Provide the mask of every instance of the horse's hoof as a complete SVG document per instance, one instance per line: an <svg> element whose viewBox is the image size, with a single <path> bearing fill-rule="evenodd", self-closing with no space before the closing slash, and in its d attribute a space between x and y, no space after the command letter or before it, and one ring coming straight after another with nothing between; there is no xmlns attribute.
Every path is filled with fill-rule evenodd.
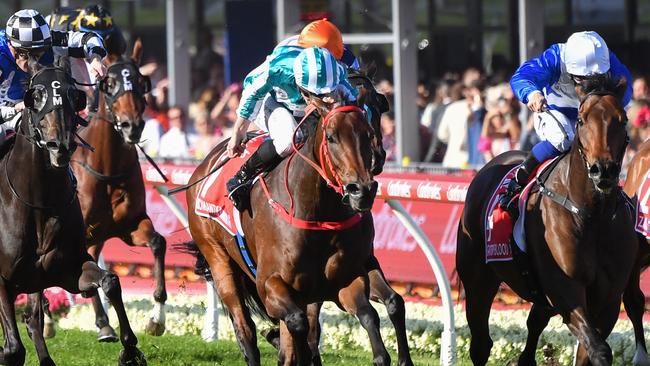
<svg viewBox="0 0 650 366"><path fill-rule="evenodd" d="M40 361L39 365L42 366L56 366L56 365L53 360L49 357L46 358Z"/></svg>
<svg viewBox="0 0 650 366"><path fill-rule="evenodd" d="M119 340L115 332L111 326L107 325L106 325L99 330L97 340L100 342L116 342Z"/></svg>
<svg viewBox="0 0 650 366"><path fill-rule="evenodd" d="M47 321L44 323L43 336L47 339L55 337L56 333L55 323L52 321Z"/></svg>
<svg viewBox="0 0 650 366"><path fill-rule="evenodd" d="M405 359L407 360L402 360L398 361L398 366L414 366L414 364L411 359Z"/></svg>
<svg viewBox="0 0 650 366"><path fill-rule="evenodd" d="M279 328L270 328L272 329L268 329L260 331L260 333L267 341L270 344L277 350L281 349L280 348L280 335Z"/></svg>
<svg viewBox="0 0 650 366"><path fill-rule="evenodd" d="M143 353L136 347L121 350L118 360L118 366L146 366L147 362Z"/></svg>
<svg viewBox="0 0 650 366"><path fill-rule="evenodd" d="M151 318L145 330L146 333L153 336L162 336L164 333L166 328L164 323L157 323L152 319Z"/></svg>

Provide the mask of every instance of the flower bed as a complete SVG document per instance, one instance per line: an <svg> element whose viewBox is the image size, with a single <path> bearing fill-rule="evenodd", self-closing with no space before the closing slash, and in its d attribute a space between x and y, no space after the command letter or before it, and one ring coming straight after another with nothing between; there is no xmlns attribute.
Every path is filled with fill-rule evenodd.
<svg viewBox="0 0 650 366"><path fill-rule="evenodd" d="M516 359L524 346L527 333L525 325L528 310L493 310L490 319L491 334L494 341L490 361L499 364ZM415 303L406 303L408 339L411 349L415 352L428 354L437 359L440 351L440 335L443 329L443 308ZM322 309L322 338L325 352L346 348L355 347L369 349L368 336L356 319L340 311L335 305L327 303ZM201 335L205 310L205 298L201 296L171 295L167 303L167 332L176 335ZM569 332L559 317L554 317L541 337L537 353L537 361L545 361L550 364L571 364L575 339ZM630 364L634 351L634 338L631 323L626 319L620 319L616 325L608 340L614 354L614 363L619 365ZM153 304L150 296L125 296L125 303L132 326L136 331L142 331L146 327ZM74 305L65 318L59 321L60 328L76 328L84 330L95 330L94 315L90 304ZM460 307L456 307L456 321L457 353L459 360L469 360L469 346L470 336L464 313ZM381 319L381 330L384 341L388 348L396 349L397 345L394 331L383 306L375 304ZM219 339L235 340L230 321L227 316L221 315L219 319ZM112 324L117 324L115 313L111 310L109 314ZM263 329L271 325L258 322L258 328Z"/></svg>

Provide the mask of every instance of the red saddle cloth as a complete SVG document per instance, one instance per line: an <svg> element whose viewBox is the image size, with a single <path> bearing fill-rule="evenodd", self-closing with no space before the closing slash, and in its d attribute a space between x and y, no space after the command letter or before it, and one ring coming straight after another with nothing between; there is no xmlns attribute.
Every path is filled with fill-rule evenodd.
<svg viewBox="0 0 650 366"><path fill-rule="evenodd" d="M203 182L200 185L194 208L196 214L216 221L233 236L239 231L241 235L239 220L239 212L234 206L228 196L228 191L226 185L227 181L234 176L251 154L256 151L267 136L267 134L262 134L249 140L246 145L245 152L238 157L232 158ZM213 167L227 159L227 155L224 151L219 158L215 159Z"/></svg>
<svg viewBox="0 0 650 366"><path fill-rule="evenodd" d="M487 210L488 214L485 217L485 249L486 263L497 261L505 261L512 260L512 254L511 241L513 238L514 223L509 213L500 206L499 201L501 197L505 192L510 181L514 176L517 170L517 166L515 166L504 176L488 202ZM553 158L539 165L535 171L530 176L527 184L518 195L518 203L519 215L517 222L520 231L516 233L516 243L524 252L526 247L524 242L523 221L525 218L525 205L529 195L535 182L535 178L541 175L551 164L557 158Z"/></svg>
<svg viewBox="0 0 650 366"><path fill-rule="evenodd" d="M637 192L636 219L635 230L647 238L650 238L650 178L650 169L645 175L642 183L641 183Z"/></svg>

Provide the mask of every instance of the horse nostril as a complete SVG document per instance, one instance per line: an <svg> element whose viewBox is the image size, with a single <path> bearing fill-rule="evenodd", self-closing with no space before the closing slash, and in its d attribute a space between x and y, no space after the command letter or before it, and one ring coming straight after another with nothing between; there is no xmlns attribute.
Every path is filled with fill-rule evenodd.
<svg viewBox="0 0 650 366"><path fill-rule="evenodd" d="M589 169L589 173L588 173L591 178L600 178L602 174L602 167L600 162L598 161L597 160Z"/></svg>
<svg viewBox="0 0 650 366"><path fill-rule="evenodd" d="M350 183L345 186L345 192L349 195L353 196L357 196L361 194L362 187L361 186L359 183Z"/></svg>
<svg viewBox="0 0 650 366"><path fill-rule="evenodd" d="M55 150L55 151L59 149L59 143L54 141L49 141L45 143L47 150Z"/></svg>

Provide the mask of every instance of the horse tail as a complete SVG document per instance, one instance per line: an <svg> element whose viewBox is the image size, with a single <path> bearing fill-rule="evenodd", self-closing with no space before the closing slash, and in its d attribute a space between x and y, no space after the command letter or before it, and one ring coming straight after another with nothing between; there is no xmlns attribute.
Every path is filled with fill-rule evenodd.
<svg viewBox="0 0 650 366"><path fill-rule="evenodd" d="M252 314L256 315L262 319L277 325L278 321L270 317L267 312L257 291L255 282L250 279L237 265L234 269L242 280L243 285L240 289L244 298L244 302ZM193 240L186 242L173 245L173 248L179 252L189 254L196 258L194 269L195 273L204 277L208 281L213 281L213 277L207 261L199 249L195 241ZM227 309L227 307L222 303L222 309Z"/></svg>

